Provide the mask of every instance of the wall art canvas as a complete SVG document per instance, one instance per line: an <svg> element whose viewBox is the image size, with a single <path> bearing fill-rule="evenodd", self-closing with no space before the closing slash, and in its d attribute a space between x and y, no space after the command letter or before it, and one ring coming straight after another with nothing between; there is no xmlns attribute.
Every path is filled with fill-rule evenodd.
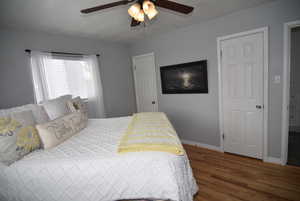
<svg viewBox="0 0 300 201"><path fill-rule="evenodd" d="M185 94L204 93L208 93L208 89L207 66L207 60L202 60L202 61L180 64L169 66L165 66L160 68L162 87L162 94Z"/></svg>

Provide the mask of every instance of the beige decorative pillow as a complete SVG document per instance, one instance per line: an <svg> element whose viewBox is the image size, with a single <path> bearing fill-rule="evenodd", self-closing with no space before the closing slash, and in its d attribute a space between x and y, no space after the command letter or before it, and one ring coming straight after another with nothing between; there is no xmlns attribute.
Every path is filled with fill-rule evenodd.
<svg viewBox="0 0 300 201"><path fill-rule="evenodd" d="M4 117L0 117L0 162L5 163L3 164L9 165L36 149L40 148L40 140L37 131L34 126L35 124L35 120L33 115L31 111L23 111L18 113L14 113L9 116Z"/></svg>
<svg viewBox="0 0 300 201"><path fill-rule="evenodd" d="M71 112L75 112L78 111L82 112L84 116L84 120L87 121L88 121L88 112L87 103L85 103L79 96L75 98L74 98L71 100L67 102L68 107Z"/></svg>
<svg viewBox="0 0 300 201"><path fill-rule="evenodd" d="M77 111L49 122L42 124L37 125L36 127L40 136L43 146L44 149L48 149L53 147L63 142L74 135L87 126L86 122L84 121L84 117L82 113L79 111Z"/></svg>

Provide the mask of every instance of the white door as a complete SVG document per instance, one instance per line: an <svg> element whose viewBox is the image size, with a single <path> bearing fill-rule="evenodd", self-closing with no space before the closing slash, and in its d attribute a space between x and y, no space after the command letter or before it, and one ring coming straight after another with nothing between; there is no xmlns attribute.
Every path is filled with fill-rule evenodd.
<svg viewBox="0 0 300 201"><path fill-rule="evenodd" d="M142 55L133 57L133 68L135 84L137 107L138 112L158 112L157 98L156 75L154 54L152 53L150 54Z"/></svg>
<svg viewBox="0 0 300 201"><path fill-rule="evenodd" d="M261 32L232 38L221 41L221 62L223 110L224 140L224 151L256 158L262 159L263 154L263 134L264 124L263 120L264 110L263 102L264 77L264 34Z"/></svg>

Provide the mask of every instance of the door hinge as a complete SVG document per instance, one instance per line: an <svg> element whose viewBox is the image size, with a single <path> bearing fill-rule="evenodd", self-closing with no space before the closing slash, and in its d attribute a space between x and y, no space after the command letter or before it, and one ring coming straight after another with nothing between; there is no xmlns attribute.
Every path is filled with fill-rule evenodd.
<svg viewBox="0 0 300 201"><path fill-rule="evenodd" d="M223 55L223 51L221 50L220 50L220 55L221 59Z"/></svg>
<svg viewBox="0 0 300 201"><path fill-rule="evenodd" d="M134 66L134 70L136 70L136 66Z"/></svg>
<svg viewBox="0 0 300 201"><path fill-rule="evenodd" d="M225 134L223 132L222 137L222 139L225 140Z"/></svg>

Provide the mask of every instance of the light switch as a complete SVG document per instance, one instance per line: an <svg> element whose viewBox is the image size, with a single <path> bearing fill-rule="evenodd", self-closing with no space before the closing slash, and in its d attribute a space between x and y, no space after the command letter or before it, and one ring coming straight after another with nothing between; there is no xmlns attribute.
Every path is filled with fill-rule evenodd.
<svg viewBox="0 0 300 201"><path fill-rule="evenodd" d="M275 77L274 75L273 83L276 84L280 84L281 82L281 76L277 75Z"/></svg>

